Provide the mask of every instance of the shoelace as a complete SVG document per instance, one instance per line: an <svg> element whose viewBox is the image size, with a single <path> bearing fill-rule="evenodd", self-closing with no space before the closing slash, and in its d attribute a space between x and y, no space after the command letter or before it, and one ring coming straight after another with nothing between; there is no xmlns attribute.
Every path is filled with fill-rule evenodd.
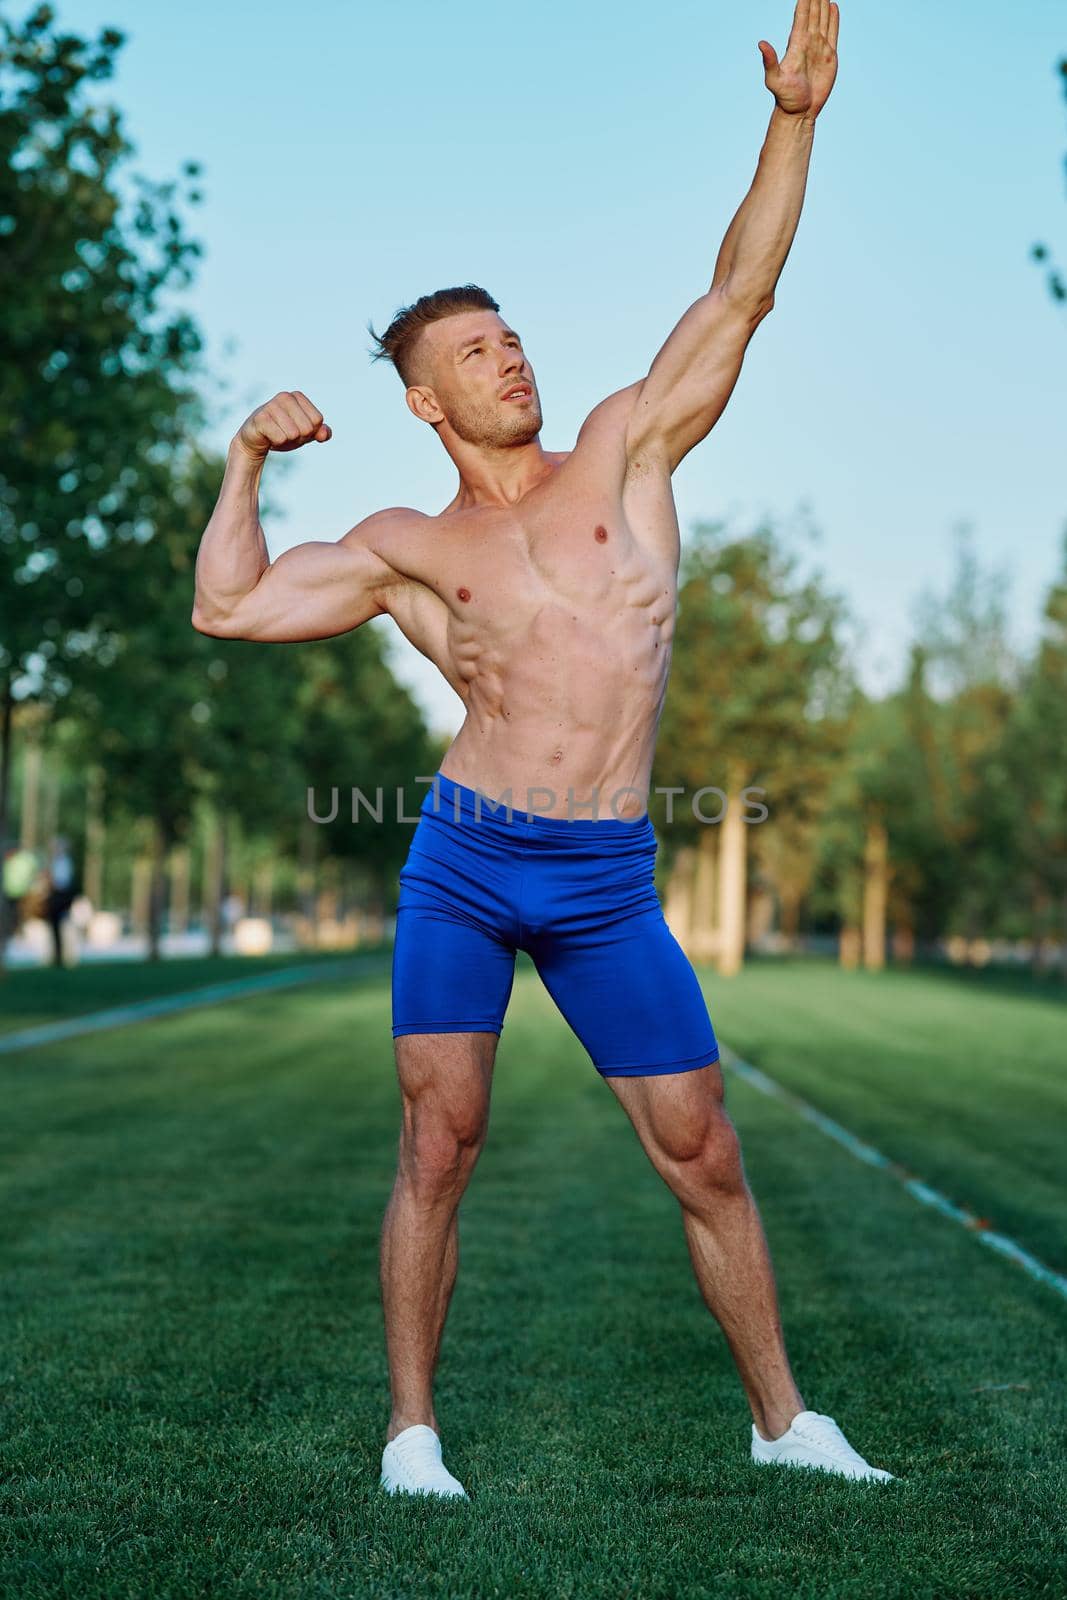
<svg viewBox="0 0 1067 1600"><path fill-rule="evenodd" d="M439 1448L436 1441L424 1434L413 1438L406 1438L394 1442L395 1451L404 1469L410 1472L413 1468L422 1475L442 1482L451 1476L445 1468L438 1452Z"/></svg>
<svg viewBox="0 0 1067 1600"><path fill-rule="evenodd" d="M848 1442L833 1418L825 1414L816 1414L799 1424L796 1430L804 1438L816 1444L841 1460L846 1460L856 1463L863 1463L863 1459Z"/></svg>
<svg viewBox="0 0 1067 1600"><path fill-rule="evenodd" d="M414 1437L393 1441L393 1447L396 1454L405 1462L417 1460L439 1460L437 1449L433 1441L425 1436Z"/></svg>

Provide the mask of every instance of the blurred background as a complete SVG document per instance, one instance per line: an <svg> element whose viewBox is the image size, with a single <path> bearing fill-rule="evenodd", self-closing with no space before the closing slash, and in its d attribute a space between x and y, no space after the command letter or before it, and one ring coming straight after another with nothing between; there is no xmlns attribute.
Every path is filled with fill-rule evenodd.
<svg viewBox="0 0 1067 1600"><path fill-rule="evenodd" d="M380 505L441 509L454 491L451 462L406 409L395 373L368 360L367 321L381 329L399 305L449 282L482 282L522 333L542 387L548 448L566 448L598 399L642 374L676 319L708 283L720 239L751 179L769 111L755 40L785 41L790 8L668 3L634 14L556 4L506 18L486 3L363 10L327 0L305 19L274 0L255 9L71 0L58 7L3 6L0 129L7 158L0 218L5 438L0 464L0 796L6 968L131 957L349 946L387 938L397 870L412 834L392 799L403 788L408 816L461 719L460 701L384 619L343 638L295 647L210 640L190 628L193 557L220 483L226 445L249 410L282 387L302 387L327 415L333 441L267 463L262 517L273 554L304 538L334 538ZM1064 188L1064 20L1051 5L922 7L853 1L843 18L840 81L817 135L809 198L773 315L759 331L731 408L675 478L685 543L677 650L656 767L656 784L764 789L767 821L703 826L683 802L670 826L658 800L663 891L671 924L694 956L733 973L749 951L814 951L873 968L915 960L1025 964L1057 981L1067 975L1067 578L1063 484ZM352 787L389 797L382 826L351 822Z"/></svg>

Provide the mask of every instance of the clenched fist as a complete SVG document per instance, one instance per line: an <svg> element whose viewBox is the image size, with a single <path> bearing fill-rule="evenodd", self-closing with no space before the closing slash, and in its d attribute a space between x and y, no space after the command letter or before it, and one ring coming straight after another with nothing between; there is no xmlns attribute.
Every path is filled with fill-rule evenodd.
<svg viewBox="0 0 1067 1600"><path fill-rule="evenodd" d="M302 391L282 391L252 413L241 426L235 441L249 455L263 460L270 451L292 451L312 441L325 442L331 438L332 430L324 421L321 413Z"/></svg>

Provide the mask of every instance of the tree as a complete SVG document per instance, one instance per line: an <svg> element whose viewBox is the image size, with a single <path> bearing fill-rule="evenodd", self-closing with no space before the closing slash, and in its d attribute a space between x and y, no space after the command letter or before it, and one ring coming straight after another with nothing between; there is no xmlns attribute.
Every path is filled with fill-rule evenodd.
<svg viewBox="0 0 1067 1600"><path fill-rule="evenodd" d="M654 781L657 786L684 786L691 798L701 787L718 786L728 795L725 830L701 824L686 797L675 802L673 823L667 836L667 859L686 846L721 858L704 872L718 879L719 959L722 970L737 970L744 938L744 858L750 834L759 834L754 853L769 870L777 852L762 840L782 828L800 849L806 839L805 824L818 813L841 741L851 677L842 638L845 608L817 576L801 578L796 557L771 525L739 538L721 524L701 524L684 554L680 578L679 610L670 688L663 712ZM758 828L740 825L741 793L748 785L764 788L770 816ZM787 895L802 893L808 868L795 854L791 856ZM667 800L654 805L656 820L665 821ZM715 815L715 802L709 798L705 815Z"/></svg>
<svg viewBox="0 0 1067 1600"><path fill-rule="evenodd" d="M1063 957L1063 973L1067 978L1067 538L1065 534L1061 575L1049 593L1044 612L1045 624L1038 650L1026 673L1007 743L1007 768L1017 838L1031 898L1035 944L1038 950L1049 933L1058 935Z"/></svg>
<svg viewBox="0 0 1067 1600"><path fill-rule="evenodd" d="M1019 668L1009 644L1005 601L1008 590L1007 573L982 570L968 528L958 530L956 572L945 594L924 596L917 609L919 651L935 700L913 716L912 738L923 751L934 816L938 862L926 861L926 882L950 881L938 920L944 928L973 940L1001 920L1006 899L1014 891L1001 838L989 830L996 811L989 803L991 782L1001 755L1014 704Z"/></svg>
<svg viewBox="0 0 1067 1600"><path fill-rule="evenodd" d="M868 966L882 964L887 924L893 924L905 952L916 936L929 941L951 931L972 939L1007 926L1019 885L1017 823L1011 820L1004 780L1005 742L1013 714L1018 668L1007 641L1004 575L982 570L966 529L959 538L955 574L945 594L924 593L916 609L916 635L904 685L881 702L857 694L850 718L847 747L830 793L818 840L817 905L836 914L843 924L842 960L858 960L861 946Z"/></svg>
<svg viewBox="0 0 1067 1600"><path fill-rule="evenodd" d="M131 827L143 820L150 826L149 851L152 862L148 922L150 954L158 957L166 856L188 831L198 790L202 787L203 702L211 671L213 641L193 630L190 621L193 564L197 541L216 497L205 486L222 475L222 464L193 451L160 465L142 499L153 533L146 541L119 541L106 551L113 624L98 623L96 646L81 665L65 702L82 732L84 761L97 763L103 778L106 814L113 822L120 810Z"/></svg>
<svg viewBox="0 0 1067 1600"><path fill-rule="evenodd" d="M847 719L843 747L827 790L825 806L816 829L813 909L833 916L840 924L840 957L844 965L854 965L861 959L875 970L884 963L887 924L890 920L910 936L922 920L920 902L923 892L936 880L936 858L919 860L912 839L927 847L935 838L932 809L940 775L928 765L938 746L927 737L926 715L932 706L925 689L922 652L915 650L905 689L879 702L856 689Z"/></svg>
<svg viewBox="0 0 1067 1600"><path fill-rule="evenodd" d="M179 443L197 406L186 380L195 368L201 340L188 313L166 309L167 290L187 283L199 245L186 239L173 201L177 185L133 178L133 214L121 203L122 166L132 152L116 108L95 102L89 86L111 77L124 36L108 27L92 42L57 30L51 5L38 5L20 26L0 18L0 317L5 359L0 365L0 404L7 424L0 466L0 839L7 828L13 702L25 695L63 696L81 665L105 644L116 617L109 550L151 536L146 506L161 462ZM191 184L200 169L188 162L182 172ZM187 184L186 201L196 204L199 194Z"/></svg>
<svg viewBox="0 0 1067 1600"><path fill-rule="evenodd" d="M150 509L154 533L146 543L112 548L110 581L122 621L84 664L66 705L82 729L84 759L95 759L103 774L109 816L149 824L152 864L149 916L150 952L159 955L166 857L188 836L199 811L207 808L215 834L217 891L209 910L216 944L226 844L235 830L258 845L263 858L296 857L306 832L308 786L340 790L337 819L319 830L322 855L359 863L379 896L410 842L410 828L396 820L395 788L405 787L408 815L417 804L416 776L434 771L435 762L421 714L387 667L382 634L367 627L338 638L293 645L217 639L197 632L191 624L195 553L217 499L225 463L209 452L190 447L159 479ZM352 826L349 787L382 785L388 799L380 826Z"/></svg>
<svg viewBox="0 0 1067 1600"><path fill-rule="evenodd" d="M410 845L413 827L401 818L415 816L427 786L415 780L433 775L440 760L417 706L389 669L383 632L366 625L353 634L300 646L301 672L298 694L298 732L292 754L299 776L294 795L304 817L308 788L314 789L319 813L329 814L331 790L338 789L337 819L314 828L324 847L338 859L354 864L367 878L376 899L385 901ZM352 788L360 789L376 808L381 793L380 822L359 804L357 822L352 816Z"/></svg>

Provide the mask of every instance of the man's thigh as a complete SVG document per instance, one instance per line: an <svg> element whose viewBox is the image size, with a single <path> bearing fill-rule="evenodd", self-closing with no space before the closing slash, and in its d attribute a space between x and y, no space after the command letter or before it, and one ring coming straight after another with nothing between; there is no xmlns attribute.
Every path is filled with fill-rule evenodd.
<svg viewBox="0 0 1067 1600"><path fill-rule="evenodd" d="M723 1075L718 1061L697 1070L647 1076L609 1076L605 1079L630 1119L644 1147L655 1164L659 1155L678 1162L693 1159L701 1152L719 1119L725 1116Z"/></svg>
<svg viewBox="0 0 1067 1600"><path fill-rule="evenodd" d="M529 947L543 983L604 1077L697 1074L718 1059L718 1046L704 996L691 964L671 932L659 906L623 920L599 924L593 919L575 929L547 930Z"/></svg>
<svg viewBox="0 0 1067 1600"><path fill-rule="evenodd" d="M712 1189L739 1189L745 1182L740 1140L725 1107L722 1073L718 1062L697 1070L667 1075L607 1078L608 1083L629 1116L649 1160L683 1205L705 1201Z"/></svg>

